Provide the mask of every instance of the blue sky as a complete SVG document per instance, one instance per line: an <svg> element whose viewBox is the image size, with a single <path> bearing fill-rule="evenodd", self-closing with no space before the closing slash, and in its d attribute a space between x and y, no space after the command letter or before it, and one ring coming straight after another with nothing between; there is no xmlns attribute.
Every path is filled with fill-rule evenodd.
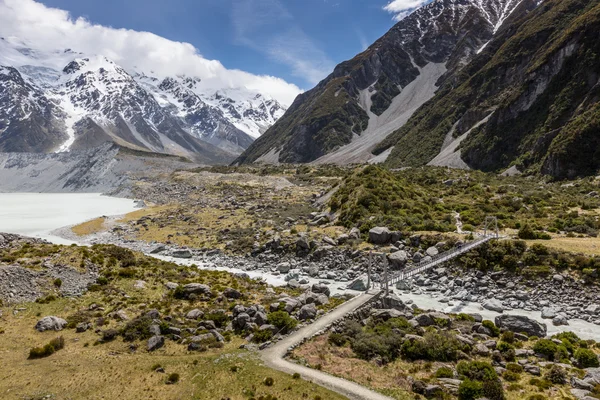
<svg viewBox="0 0 600 400"><path fill-rule="evenodd" d="M381 36L395 24L394 16L406 8L420 4L422 0L395 0L395 9L384 10L390 0L139 0L39 0L46 6L68 11L73 19L82 17L93 24L139 31L147 31L174 41L187 42L195 46L203 57L212 60L219 60L227 69L239 69L254 74L278 77L307 90L329 73L337 63L352 57Z"/></svg>

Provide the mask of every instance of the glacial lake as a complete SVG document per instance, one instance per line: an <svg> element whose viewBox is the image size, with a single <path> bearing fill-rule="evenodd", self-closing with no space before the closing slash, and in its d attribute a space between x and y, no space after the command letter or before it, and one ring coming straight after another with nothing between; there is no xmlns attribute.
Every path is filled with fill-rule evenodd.
<svg viewBox="0 0 600 400"><path fill-rule="evenodd" d="M119 215L128 213L136 210L134 201L129 199L110 197L92 193L71 193L67 194L57 193L0 193L0 232L12 233L45 239L58 244L69 244L73 242L52 235L52 231L67 226L84 222L102 216Z"/></svg>

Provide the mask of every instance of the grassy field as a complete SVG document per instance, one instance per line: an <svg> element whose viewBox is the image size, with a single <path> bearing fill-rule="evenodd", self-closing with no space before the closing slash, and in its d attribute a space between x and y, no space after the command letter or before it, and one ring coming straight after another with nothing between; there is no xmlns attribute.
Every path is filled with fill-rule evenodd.
<svg viewBox="0 0 600 400"><path fill-rule="evenodd" d="M150 354L142 346L132 354L128 344L118 340L100 345L93 345L98 336L92 331L78 334L71 330L39 333L33 329L37 319L36 314L58 313L70 308L69 301L59 301L49 305L30 304L25 306L26 310L13 314L11 309L3 308L0 361L0 398L20 400L25 399L137 399L141 397L151 399L219 399L244 400L269 395L281 400L304 399L340 399L344 398L310 383L263 367L255 354L236 348L242 343L242 339L234 339L222 349L213 349L201 354L186 352L184 346L168 343L162 349ZM27 360L29 348L46 343L59 335L63 336L66 343L65 348L46 358L35 360ZM167 376L172 373L180 374L180 381L175 384L165 384ZM266 377L274 378L274 386L266 386L263 382ZM157 373L152 370L155 365L161 365L166 373Z"/></svg>
<svg viewBox="0 0 600 400"><path fill-rule="evenodd" d="M101 232L105 230L105 226L104 225L106 220L103 216L83 223L72 227L72 232L79 236L85 236Z"/></svg>

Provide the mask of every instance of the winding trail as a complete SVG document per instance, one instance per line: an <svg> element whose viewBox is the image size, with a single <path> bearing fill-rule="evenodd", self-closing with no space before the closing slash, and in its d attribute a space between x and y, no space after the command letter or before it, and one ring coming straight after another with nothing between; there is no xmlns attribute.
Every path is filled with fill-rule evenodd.
<svg viewBox="0 0 600 400"><path fill-rule="evenodd" d="M340 378L335 377L326 373L296 364L285 359L287 353L289 348L302 342L305 338L309 338L318 332L328 328L332 323L357 309L375 296L380 291L373 291L360 295L346 302L322 317L312 324L302 328L279 342L260 352L261 360L269 367L289 374L298 373L305 379L345 396L353 400L390 400L391 398L378 393L356 383Z"/></svg>

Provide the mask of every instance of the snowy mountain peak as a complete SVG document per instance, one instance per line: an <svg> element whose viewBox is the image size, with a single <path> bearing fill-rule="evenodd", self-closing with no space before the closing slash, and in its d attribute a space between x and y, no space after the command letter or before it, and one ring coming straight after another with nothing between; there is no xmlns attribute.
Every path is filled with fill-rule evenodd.
<svg viewBox="0 0 600 400"><path fill-rule="evenodd" d="M70 49L50 50L33 48L18 38L0 38L0 85L0 103L5 106L0 112L0 151L64 151L93 145L110 140L136 148L185 155L205 150L199 143L206 143L217 147L232 155L238 155L283 114L284 108L272 101L264 100L260 93L242 88L227 89L216 98L216 92L222 88L207 88L201 77L180 75L171 77L157 76L151 72L129 71L103 55L82 54ZM7 130L13 120L21 120L31 115L40 115L49 120L54 133L52 139L33 147L14 143L32 141L24 124L18 129L13 123L9 146ZM45 99L37 114L28 111L37 105L20 99ZM13 106L18 97L24 111L16 112ZM40 125L39 132L47 132L48 128Z"/></svg>

